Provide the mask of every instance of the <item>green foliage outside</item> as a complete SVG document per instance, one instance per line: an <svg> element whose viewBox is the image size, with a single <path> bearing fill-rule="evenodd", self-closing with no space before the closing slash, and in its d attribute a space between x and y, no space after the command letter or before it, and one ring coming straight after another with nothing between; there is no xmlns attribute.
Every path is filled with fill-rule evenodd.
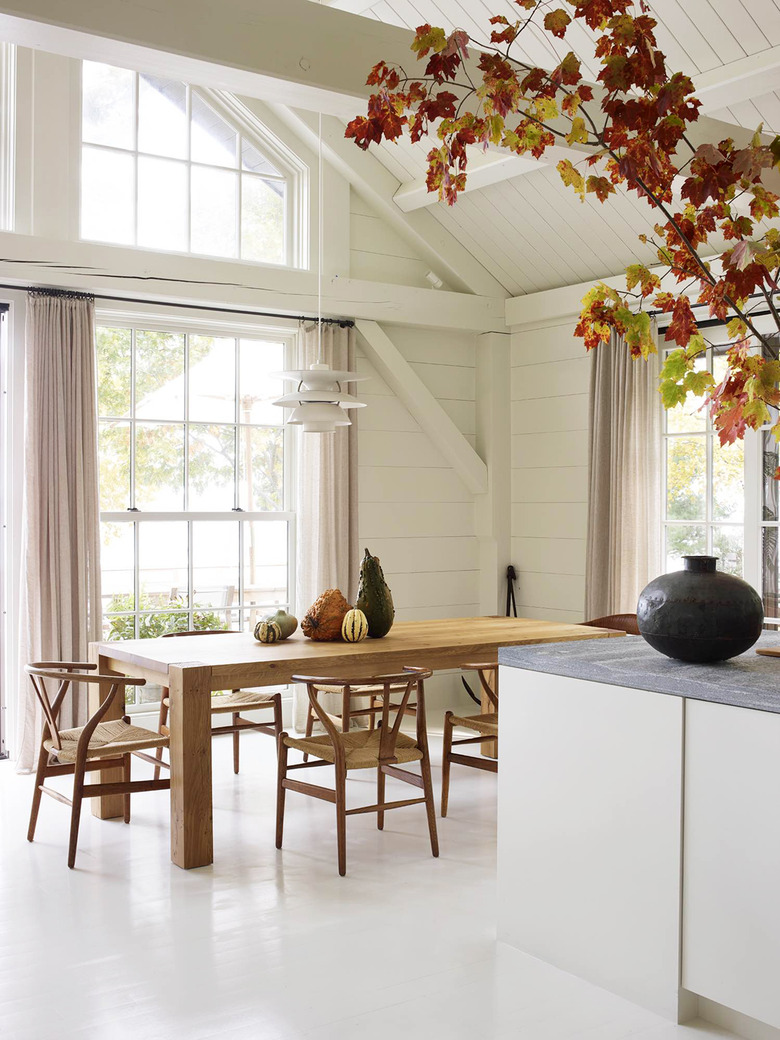
<svg viewBox="0 0 780 1040"><path fill-rule="evenodd" d="M228 423L189 423L188 453L189 492L192 500L214 488L225 488L225 509L232 509L237 447L242 509L267 511L283 509L283 428L241 425L236 446L235 427ZM109 511L125 510L130 504L130 439L132 351L131 329L101 327L97 331L99 413L102 418L100 440L100 485L101 509ZM178 417L161 410L161 414L149 415L150 419L166 420L165 424L139 422L136 428L136 505L143 508L162 491L170 492L171 508L183 507L184 458L183 409ZM185 341L184 335L140 330L136 334L135 369L135 416L143 403L147 412L156 395L177 391L183 402ZM207 358L215 344L211 337L191 335L187 344L189 369ZM257 397L244 395L239 403L241 416L249 415L254 404L263 397L262 392Z"/></svg>
<svg viewBox="0 0 780 1040"><path fill-rule="evenodd" d="M138 638L153 638L177 631L185 631L190 628L189 613L182 598L178 597L172 600L169 609L160 610L159 599L148 594L141 593L138 606L139 614ZM109 628L106 640L123 640L136 638L134 617L132 613L122 614L110 614L106 618ZM226 629L225 618L209 610L207 606L193 611L193 630ZM113 595L108 608L109 612L134 611L134 596L130 595Z"/></svg>
<svg viewBox="0 0 780 1040"><path fill-rule="evenodd" d="M669 438L667 442L667 493L666 516L669 521L701 521L701 524L667 526L667 556L674 557L707 552L705 527L707 483L706 437L700 435ZM714 440L712 462L712 520L742 522L741 510L744 499L744 451L742 441L723 449ZM736 530L714 526L712 552L721 558L721 568L741 576L743 569L743 540Z"/></svg>

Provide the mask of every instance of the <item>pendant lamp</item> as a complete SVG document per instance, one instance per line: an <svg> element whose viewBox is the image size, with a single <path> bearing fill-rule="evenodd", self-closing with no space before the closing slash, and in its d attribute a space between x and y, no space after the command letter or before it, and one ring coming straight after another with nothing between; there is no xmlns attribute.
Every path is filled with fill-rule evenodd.
<svg viewBox="0 0 780 1040"><path fill-rule="evenodd" d="M355 372L331 369L323 360L322 337L322 291L324 206L322 140L322 115L320 112L318 131L318 190L319 206L318 223L319 227L318 244L318 301L317 318L318 340L318 360L307 369L286 371L271 374L277 378L298 384L296 390L285 394L272 403L278 406L292 409L288 424L301 426L304 433L331 433L341 426L348 426L352 424L347 414L347 410L365 406L365 402L342 390L342 384L365 380Z"/></svg>

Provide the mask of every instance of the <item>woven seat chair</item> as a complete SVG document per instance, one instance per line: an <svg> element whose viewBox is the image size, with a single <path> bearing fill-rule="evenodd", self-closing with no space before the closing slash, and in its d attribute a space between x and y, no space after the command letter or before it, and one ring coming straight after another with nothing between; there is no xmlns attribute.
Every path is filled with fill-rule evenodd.
<svg viewBox="0 0 780 1040"><path fill-rule="evenodd" d="M232 724L228 726L212 726L212 735L229 733L233 734L233 766L235 775L239 773L239 760L240 754L239 739L241 730L254 729L276 738L282 729L281 695L249 690L235 689L226 694L214 695L211 699L211 715L232 714ZM171 701L163 689L158 720L158 732L169 736L168 717ZM273 722L256 722L242 717L240 712L267 709L273 710ZM166 633L162 638L196 635L215 635L230 634L228 630L220 629L198 630ZM169 768L169 763L163 760L162 748L157 752L157 763L155 769L155 778L159 777L161 767Z"/></svg>
<svg viewBox="0 0 780 1040"><path fill-rule="evenodd" d="M367 717L369 730L374 730L376 717L381 711L381 699L377 700L383 689L381 685L370 685L351 688L351 696L346 717L340 712L328 712L329 717L340 725L342 732L349 732L353 720ZM306 739L312 736L316 720L314 708L309 700L307 704L305 731ZM341 687L333 685L317 686L317 693L341 695ZM404 710L404 714L416 714L416 703L408 703ZM353 707L353 699L369 697L368 706L361 700L362 707ZM404 693L405 685L390 688L392 694ZM392 710L398 710L398 704L390 706ZM303 761L308 761L308 754L304 754Z"/></svg>
<svg viewBox="0 0 780 1040"><path fill-rule="evenodd" d="M82 799L115 794L124 795L124 823L130 823L130 797L132 792L170 789L170 779L131 781L131 760L132 754L154 764L155 758L144 752L167 746L168 737L132 725L128 717L106 722L102 721L117 696L124 696L126 686L144 686L145 679L96 674L96 664L61 662L38 662L26 667L43 713L44 719L27 840L33 842L43 793L71 807L71 820L68 865L72 869L75 863ZM110 688L84 727L60 730L58 721L64 699L72 684L76 683L103 684ZM123 781L85 784L85 774L91 770L123 769ZM74 780L72 800L43 784L47 777L73 775ZM50 686L57 684L56 693L50 696Z"/></svg>
<svg viewBox="0 0 780 1040"><path fill-rule="evenodd" d="M623 614L614 614L590 620L583 623L585 626L602 628L624 632L631 635L640 635L637 618L636 614L625 613Z"/></svg>
<svg viewBox="0 0 780 1040"><path fill-rule="evenodd" d="M340 876L346 875L346 817L354 814L376 812L378 830L383 830L385 811L415 804L425 804L433 857L438 856L438 842L424 706L424 682L432 673L424 669L408 668L398 674L354 680L294 675L292 681L306 684L310 706L326 731L320 736L293 737L283 732L279 739L276 848L282 849L286 791L290 790L331 802L336 806L338 869ZM373 728L344 732L318 702L318 692L324 688L336 689L342 696L341 724L350 718L350 703L354 689L371 688L377 725ZM348 771L374 768L377 772L377 804L346 809L346 780ZM314 768L326 765L335 766L335 789L314 785L289 778L289 771ZM423 797L389 802L385 801L385 781L387 775L422 789ZM402 733L399 727L413 695L417 705L415 737ZM314 760L287 765L289 748L301 751ZM420 775L398 766L420 762Z"/></svg>
<svg viewBox="0 0 780 1040"><path fill-rule="evenodd" d="M485 743L485 738L490 738L496 745L498 734L498 666L496 662L468 663L462 665L461 669L477 671L484 696L483 700L495 711L468 716L459 716L450 711L445 713L443 743L441 817L447 817L450 777L450 766L454 763L497 773L498 765L497 760L472 755L468 756L452 751L453 747ZM462 727L476 732L480 736L457 739L453 738L454 727Z"/></svg>

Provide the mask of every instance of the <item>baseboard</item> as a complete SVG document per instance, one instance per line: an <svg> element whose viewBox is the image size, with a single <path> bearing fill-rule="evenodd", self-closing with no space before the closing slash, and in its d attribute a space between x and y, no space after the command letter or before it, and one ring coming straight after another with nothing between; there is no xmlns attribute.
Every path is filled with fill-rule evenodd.
<svg viewBox="0 0 780 1040"><path fill-rule="evenodd" d="M780 1030L704 997L698 996L699 1009L698 1014L700 1019L729 1030L748 1040L780 1040Z"/></svg>

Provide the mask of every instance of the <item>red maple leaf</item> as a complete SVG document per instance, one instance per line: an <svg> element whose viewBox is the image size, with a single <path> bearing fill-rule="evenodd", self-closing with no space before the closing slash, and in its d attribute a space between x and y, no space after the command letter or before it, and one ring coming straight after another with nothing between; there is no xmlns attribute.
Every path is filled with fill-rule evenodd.
<svg viewBox="0 0 780 1040"><path fill-rule="evenodd" d="M687 296L679 296L674 301L672 313L672 320L666 330L665 340L675 342L680 346L686 346L694 333L699 330L689 301Z"/></svg>

